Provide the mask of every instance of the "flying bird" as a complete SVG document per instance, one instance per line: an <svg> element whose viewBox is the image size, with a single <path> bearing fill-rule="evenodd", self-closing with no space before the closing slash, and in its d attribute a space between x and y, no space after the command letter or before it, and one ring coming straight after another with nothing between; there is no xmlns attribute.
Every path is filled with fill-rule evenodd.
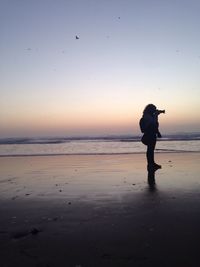
<svg viewBox="0 0 200 267"><path fill-rule="evenodd" d="M76 34L76 40L80 39L79 38Z"/></svg>

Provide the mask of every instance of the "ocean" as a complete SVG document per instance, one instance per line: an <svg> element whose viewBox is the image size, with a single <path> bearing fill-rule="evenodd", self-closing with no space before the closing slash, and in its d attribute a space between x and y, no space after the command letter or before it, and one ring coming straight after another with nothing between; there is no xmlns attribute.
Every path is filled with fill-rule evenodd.
<svg viewBox="0 0 200 267"><path fill-rule="evenodd" d="M121 136L104 136L92 137L88 136L78 137L53 137L31 138L4 138L0 139L0 157L11 156L31 156L66 155L85 155L118 154L124 154L145 153L146 147L140 142L141 136L136 136L125 135ZM162 136L164 137L158 140L155 152L158 153L164 152L168 153L179 152L200 152L200 133L194 133L192 134L179 134Z"/></svg>

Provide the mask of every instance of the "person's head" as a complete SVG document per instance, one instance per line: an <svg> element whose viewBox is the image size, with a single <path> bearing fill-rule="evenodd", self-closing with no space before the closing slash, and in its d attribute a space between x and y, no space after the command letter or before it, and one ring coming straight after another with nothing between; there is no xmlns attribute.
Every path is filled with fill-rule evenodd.
<svg viewBox="0 0 200 267"><path fill-rule="evenodd" d="M148 104L145 108L143 112L143 114L148 114L153 115L155 113L156 109L157 109L155 105L151 104Z"/></svg>

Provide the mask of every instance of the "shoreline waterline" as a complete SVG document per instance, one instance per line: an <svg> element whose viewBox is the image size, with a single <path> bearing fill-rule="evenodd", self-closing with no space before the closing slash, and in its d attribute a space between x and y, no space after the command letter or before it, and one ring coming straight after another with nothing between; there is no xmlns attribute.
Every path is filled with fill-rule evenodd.
<svg viewBox="0 0 200 267"><path fill-rule="evenodd" d="M0 158L19 157L45 157L70 156L107 156L111 156L130 155L139 155L147 153L145 152L126 152L122 153L71 153L65 154L67 153L61 154L20 154L4 155L0 155ZM193 153L196 154L200 153L200 151L194 151L176 150L159 150L161 149L155 150L156 155L157 154L178 154L185 153L183 154L189 153L189 154Z"/></svg>

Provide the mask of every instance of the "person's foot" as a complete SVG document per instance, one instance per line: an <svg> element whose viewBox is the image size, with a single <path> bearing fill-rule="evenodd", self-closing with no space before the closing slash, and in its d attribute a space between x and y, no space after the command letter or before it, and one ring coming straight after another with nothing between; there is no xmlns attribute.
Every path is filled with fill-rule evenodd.
<svg viewBox="0 0 200 267"><path fill-rule="evenodd" d="M162 167L162 166L155 163L151 164L148 164L147 166L147 170L150 171L156 171L157 169L161 169Z"/></svg>
<svg viewBox="0 0 200 267"><path fill-rule="evenodd" d="M157 169L161 169L163 167L161 165L154 163L154 168Z"/></svg>

